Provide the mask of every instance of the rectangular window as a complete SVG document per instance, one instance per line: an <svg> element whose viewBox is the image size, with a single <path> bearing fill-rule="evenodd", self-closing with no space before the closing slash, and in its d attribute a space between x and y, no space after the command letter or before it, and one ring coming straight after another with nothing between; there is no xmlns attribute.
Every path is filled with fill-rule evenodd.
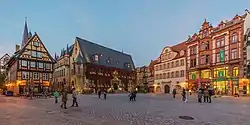
<svg viewBox="0 0 250 125"><path fill-rule="evenodd" d="M184 70L181 70L181 74L180 77L184 77Z"/></svg>
<svg viewBox="0 0 250 125"><path fill-rule="evenodd" d="M37 47L39 46L39 43L36 41L34 41L33 44L36 48Z"/></svg>
<svg viewBox="0 0 250 125"><path fill-rule="evenodd" d="M210 56L208 55L206 55L206 64L208 64L210 59L209 60Z"/></svg>
<svg viewBox="0 0 250 125"><path fill-rule="evenodd" d="M232 37L232 43L236 43L238 39L237 38L237 34L235 32Z"/></svg>
<svg viewBox="0 0 250 125"><path fill-rule="evenodd" d="M237 59L237 49L232 49L231 54L231 59L234 60L232 59Z"/></svg>
<svg viewBox="0 0 250 125"><path fill-rule="evenodd" d="M43 73L43 80L48 80L49 79L48 76L49 76L48 73Z"/></svg>
<svg viewBox="0 0 250 125"><path fill-rule="evenodd" d="M39 78L39 74L36 72L33 73L33 78L34 80L38 80Z"/></svg>
<svg viewBox="0 0 250 125"><path fill-rule="evenodd" d="M184 66L184 59L181 59L181 66Z"/></svg>
<svg viewBox="0 0 250 125"><path fill-rule="evenodd" d="M222 37L221 40L221 47L225 46L225 37Z"/></svg>
<svg viewBox="0 0 250 125"><path fill-rule="evenodd" d="M21 64L23 67L27 67L27 61L26 60L22 60L21 63Z"/></svg>
<svg viewBox="0 0 250 125"><path fill-rule="evenodd" d="M36 57L37 55L36 56L36 51L31 51L31 55L32 57Z"/></svg>
<svg viewBox="0 0 250 125"><path fill-rule="evenodd" d="M37 52L37 58L42 58L42 52Z"/></svg>
<svg viewBox="0 0 250 125"><path fill-rule="evenodd" d="M171 73L171 78L174 78L174 72Z"/></svg>
<svg viewBox="0 0 250 125"><path fill-rule="evenodd" d="M167 63L167 68L170 68L170 63ZM250 53L249 54L250 55ZM250 48L250 47L249 47ZM250 50L250 49L249 49Z"/></svg>
<svg viewBox="0 0 250 125"><path fill-rule="evenodd" d="M43 63L39 63L39 68L43 69L41 68L43 68Z"/></svg>
<svg viewBox="0 0 250 125"><path fill-rule="evenodd" d="M216 42L217 49L218 48L220 47L220 39L217 39Z"/></svg>
<svg viewBox="0 0 250 125"><path fill-rule="evenodd" d="M36 68L36 62L31 61L30 63L30 67L35 68Z"/></svg>
<svg viewBox="0 0 250 125"><path fill-rule="evenodd" d="M199 63L204 64L205 64L206 58L204 54L203 57L202 55L200 60L202 61Z"/></svg>
<svg viewBox="0 0 250 125"><path fill-rule="evenodd" d="M174 65L174 62L171 62L171 66L173 69Z"/></svg>
<svg viewBox="0 0 250 125"><path fill-rule="evenodd" d="M25 80L29 78L29 72L24 72L23 70L22 75L22 79Z"/></svg>
<svg viewBox="0 0 250 125"><path fill-rule="evenodd" d="M176 67L180 66L179 65L179 61L177 60L175 64L176 64Z"/></svg>
<svg viewBox="0 0 250 125"><path fill-rule="evenodd" d="M179 71L176 71L176 77L179 77Z"/></svg>
<svg viewBox="0 0 250 125"><path fill-rule="evenodd" d="M46 69L51 69L51 64L46 64Z"/></svg>
<svg viewBox="0 0 250 125"><path fill-rule="evenodd" d="M216 62L220 62L220 54L218 52L216 55Z"/></svg>
<svg viewBox="0 0 250 125"><path fill-rule="evenodd" d="M168 71L167 76L167 78L170 78L170 73Z"/></svg>
<svg viewBox="0 0 250 125"><path fill-rule="evenodd" d="M163 64L163 68L166 69L166 64Z"/></svg>

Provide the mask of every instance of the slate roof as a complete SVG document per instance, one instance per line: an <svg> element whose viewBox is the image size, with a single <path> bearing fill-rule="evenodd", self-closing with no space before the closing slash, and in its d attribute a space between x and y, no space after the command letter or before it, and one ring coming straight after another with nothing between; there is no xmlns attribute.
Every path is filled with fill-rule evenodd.
<svg viewBox="0 0 250 125"><path fill-rule="evenodd" d="M135 68L131 55L126 54L122 52L117 51L107 47L102 46L84 39L82 39L78 37L76 37L76 39L78 42L81 49L81 53L83 57L83 62L91 63L99 65L103 65L103 66L116 68L123 69L131 71L134 71L135 69ZM97 63L95 60L95 55L98 55L99 59ZM131 66L128 66L129 65Z"/></svg>

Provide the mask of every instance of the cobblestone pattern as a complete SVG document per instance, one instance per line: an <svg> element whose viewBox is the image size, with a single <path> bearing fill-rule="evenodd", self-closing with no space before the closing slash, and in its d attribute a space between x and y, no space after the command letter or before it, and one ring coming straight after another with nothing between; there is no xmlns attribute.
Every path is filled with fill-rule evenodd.
<svg viewBox="0 0 250 125"><path fill-rule="evenodd" d="M205 103L201 104L197 104L195 96L191 96L188 103L184 103L180 101L180 96L176 99L172 99L170 95L138 95L137 102L129 102L127 95L122 95L109 95L107 100L101 100L93 95L83 95L79 96L79 108L73 107L74 108L68 107L68 109L61 109L58 104L53 104L53 99L38 99L30 100L18 98L14 98L0 97L0 125L119 125L191 125L249 125L250 119L248 120L250 113L250 98L218 98L213 100L212 104ZM195 118L195 120L186 120L178 119L180 115L190 116ZM70 106L72 100L69 99L68 106Z"/></svg>

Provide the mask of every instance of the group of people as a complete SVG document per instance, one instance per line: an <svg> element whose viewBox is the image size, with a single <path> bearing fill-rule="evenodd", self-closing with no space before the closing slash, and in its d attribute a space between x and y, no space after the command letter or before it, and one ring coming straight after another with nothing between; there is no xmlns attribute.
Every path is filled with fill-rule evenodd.
<svg viewBox="0 0 250 125"><path fill-rule="evenodd" d="M105 89L103 92L100 90L98 90L98 98L101 99L101 96L102 92L105 100L107 99L107 91Z"/></svg>
<svg viewBox="0 0 250 125"><path fill-rule="evenodd" d="M137 92L136 91L132 91L129 95L130 101L136 101L136 96Z"/></svg>
<svg viewBox="0 0 250 125"><path fill-rule="evenodd" d="M203 97L203 101L209 103L211 103L212 99L211 101L212 93L212 89L209 89L208 87L204 89L202 89L200 88L198 92L198 102L201 103L202 103L202 99ZM181 92L182 97L182 101L187 102L188 100L188 95L192 95L190 90L186 89L183 89L182 94ZM172 95L173 93L173 98L175 98L177 93L176 89L173 89Z"/></svg>
<svg viewBox="0 0 250 125"><path fill-rule="evenodd" d="M67 105L66 107L67 103L67 99L68 100L67 94L68 94L66 90L62 89L61 96L62 96L61 99L62 99L61 102L62 102L60 106L62 108L67 109ZM71 106L72 107L78 107L77 96L78 93L77 92L75 88L73 88L72 91L72 96L73 102ZM58 103L58 99L60 96L59 92L57 91L56 90L53 94L53 95L55 99L55 103Z"/></svg>
<svg viewBox="0 0 250 125"><path fill-rule="evenodd" d="M198 102L201 103L202 103L202 99L203 97L203 101L209 103L211 103L212 99L211 101L212 92L212 89L207 88L203 89L200 88L198 91Z"/></svg>

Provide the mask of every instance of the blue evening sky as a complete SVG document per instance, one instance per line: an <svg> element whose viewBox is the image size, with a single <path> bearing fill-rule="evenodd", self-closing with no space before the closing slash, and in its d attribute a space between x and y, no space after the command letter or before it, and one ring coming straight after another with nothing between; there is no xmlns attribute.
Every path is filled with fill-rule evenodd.
<svg viewBox="0 0 250 125"><path fill-rule="evenodd" d="M59 53L62 48L69 44L73 44L75 37L78 36L108 47L131 54L135 62L136 66L148 65L150 61L157 58L164 47L168 45L174 45L187 39L189 35L199 31L201 25L205 18L215 26L222 20L231 19L237 14L243 14L246 8L250 10L250 0L191 0L45 0L41 1L27 0L0 0L0 57L5 53L13 54L15 48L15 44L21 44L25 16L28 17L28 27L33 32L37 32L43 42L53 57L55 52Z"/></svg>

